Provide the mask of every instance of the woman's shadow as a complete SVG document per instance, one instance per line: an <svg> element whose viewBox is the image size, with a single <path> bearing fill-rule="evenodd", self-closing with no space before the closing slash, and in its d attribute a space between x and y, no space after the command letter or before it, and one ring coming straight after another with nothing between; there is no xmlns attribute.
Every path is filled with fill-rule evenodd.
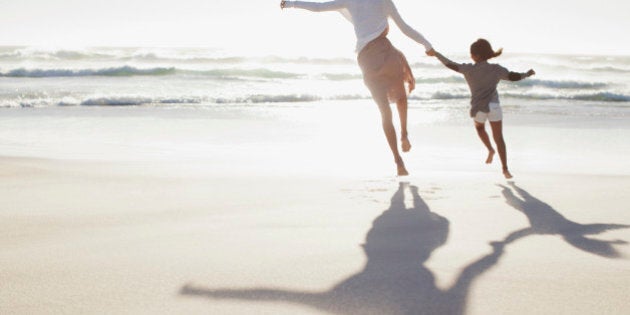
<svg viewBox="0 0 630 315"><path fill-rule="evenodd" d="M510 187L499 185L506 200L507 204L524 214L530 222L530 227L512 233L506 238L505 243L510 243L525 236L537 234L542 235L557 235L562 237L566 242L575 247L586 252L605 257L612 258L616 258L621 256L619 252L612 246L616 244L627 244L627 242L620 240L611 241L594 239L586 236L599 234L610 230L626 228L630 227L629 225L594 223L596 224L581 224L568 220L548 204L534 197L529 193L512 182L511 181Z"/></svg>
<svg viewBox="0 0 630 315"><path fill-rule="evenodd" d="M493 250L465 267L458 276L455 284L445 290L437 288L433 274L424 264L434 250L445 244L449 233L449 220L432 212L418 193L418 188L401 182L397 191L391 199L391 206L373 221L372 228L368 231L363 249L367 257L366 265L362 270L323 292L313 292L277 289L278 288L206 288L186 285L179 290L182 295L204 297L214 299L283 302L309 306L322 311L337 314L435 314L446 315L463 314L466 308L467 299L472 282L496 264L503 251L503 242L492 242ZM405 208L404 197L407 188L413 194L413 208Z"/></svg>

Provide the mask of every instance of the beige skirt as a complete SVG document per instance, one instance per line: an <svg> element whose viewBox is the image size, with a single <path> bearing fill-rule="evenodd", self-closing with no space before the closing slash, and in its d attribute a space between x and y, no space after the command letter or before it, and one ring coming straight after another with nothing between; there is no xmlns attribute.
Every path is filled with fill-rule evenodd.
<svg viewBox="0 0 630 315"><path fill-rule="evenodd" d="M386 30L382 35L369 43L366 47L362 49L358 56L358 62L363 74L363 78L366 85L370 90L373 96L378 97L381 95L386 95L390 103L396 102L400 99L407 96L415 87L415 80L406 58L400 51L396 49L386 37Z"/></svg>

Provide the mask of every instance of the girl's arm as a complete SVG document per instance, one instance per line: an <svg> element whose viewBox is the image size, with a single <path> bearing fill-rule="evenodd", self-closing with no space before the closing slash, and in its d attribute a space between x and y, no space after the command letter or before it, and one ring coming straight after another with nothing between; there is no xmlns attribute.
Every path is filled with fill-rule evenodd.
<svg viewBox="0 0 630 315"><path fill-rule="evenodd" d="M532 69L531 68L528 72L524 73L509 72L507 78L507 80L514 81L519 81L535 74L535 71Z"/></svg>
<svg viewBox="0 0 630 315"><path fill-rule="evenodd" d="M461 64L454 62L444 56L440 53L436 51L435 54L436 57L447 67L452 70L457 71L455 72L460 72Z"/></svg>
<svg viewBox="0 0 630 315"><path fill-rule="evenodd" d="M318 2L296 1L281 1L281 8L297 8L304 9L315 12L332 11L338 10L343 8L341 1L333 0L334 1L322 2Z"/></svg>
<svg viewBox="0 0 630 315"><path fill-rule="evenodd" d="M386 6L387 4L389 7L389 15L403 33L410 38L417 42L421 44L425 47L425 51L428 52L432 50L432 46L428 40L426 40L424 36L420 33L407 24L402 18L397 9L391 0L387 0Z"/></svg>

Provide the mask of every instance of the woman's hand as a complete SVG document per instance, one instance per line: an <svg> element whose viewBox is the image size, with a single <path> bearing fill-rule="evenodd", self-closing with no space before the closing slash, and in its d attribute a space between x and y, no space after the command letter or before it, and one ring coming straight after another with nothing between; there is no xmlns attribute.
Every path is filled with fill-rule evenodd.
<svg viewBox="0 0 630 315"><path fill-rule="evenodd" d="M527 73L528 76L532 76L533 75L537 73L532 69L530 69Z"/></svg>
<svg viewBox="0 0 630 315"><path fill-rule="evenodd" d="M280 8L283 9L285 8L286 2L285 0L282 0L280 4Z"/></svg>
<svg viewBox="0 0 630 315"><path fill-rule="evenodd" d="M426 53L426 55L431 56L435 56L436 53L434 49L432 48L424 53Z"/></svg>

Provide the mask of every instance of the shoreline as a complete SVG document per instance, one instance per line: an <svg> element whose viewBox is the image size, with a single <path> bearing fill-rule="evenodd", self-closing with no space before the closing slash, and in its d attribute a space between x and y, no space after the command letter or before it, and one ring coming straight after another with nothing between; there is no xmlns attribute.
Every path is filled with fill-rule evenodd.
<svg viewBox="0 0 630 315"><path fill-rule="evenodd" d="M508 182L502 177L499 164L484 165L485 154L468 120L439 122L440 117L422 109L412 109L409 127L413 149L404 157L411 176L398 178L378 123L377 109L350 105L347 113L331 104L301 108L275 108L251 113L144 108L21 110L0 117L0 197L0 275L7 290L0 291L0 313L37 314L60 313L207 314L284 314L371 313L409 314L420 310L442 310L441 314L625 314L630 307L626 294L630 285L630 211L630 161L630 128L614 125L593 126L590 120L543 122L524 119L506 122L509 166L516 177ZM360 117L349 123L346 115L354 113ZM456 305L461 311L443 310Z"/></svg>

